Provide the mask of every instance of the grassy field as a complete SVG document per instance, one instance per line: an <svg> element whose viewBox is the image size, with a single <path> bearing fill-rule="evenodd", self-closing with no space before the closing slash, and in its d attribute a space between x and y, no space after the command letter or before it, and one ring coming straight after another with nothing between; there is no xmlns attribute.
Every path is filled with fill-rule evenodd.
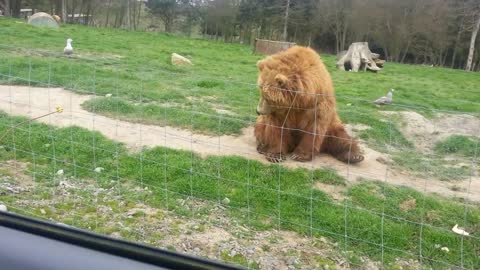
<svg viewBox="0 0 480 270"><path fill-rule="evenodd" d="M150 149L134 154L128 153L124 146L109 140L96 133L75 127L62 129L40 124L32 124L15 131L1 142L0 160L5 161L13 159L28 163L27 172L39 183L58 186L57 171L63 169L66 176L76 179L94 179L105 189L120 181L149 186L155 195L146 199L153 205L175 210L176 200L186 196L220 202L226 197L230 199L229 213L255 229L262 230L278 228L315 236L326 236L339 243L340 247L374 259L394 263L396 258L408 259L423 256L425 265L437 269L451 268L450 264L473 269L480 268L478 236L463 238L449 232L455 222L473 231L479 231L480 215L479 207L465 207L463 203L423 194L408 188L395 187L367 180L358 185L345 187L345 179L328 170L288 170L279 166L269 166L236 157L211 157L203 159L192 153L160 148ZM255 64L261 56L253 55L248 47L180 37L171 35L69 26L56 30L37 29L15 20L0 19L0 82L43 86L54 85L63 86L75 92L99 96L83 105L86 109L112 117L160 125L170 125L208 134L237 134L253 122L258 93L255 84L257 71ZM441 172L442 162L421 164L425 156L415 151L396 125L384 121L385 116L368 102L394 87L396 105L388 110L414 110L428 116L437 110L480 114L480 78L477 74L440 68L432 68L388 63L387 68L378 74L341 72L334 69L335 56L325 55L324 59L334 79L341 117L348 123L363 124L372 127L359 135L373 148L380 149L389 144L398 148L397 164L413 171L421 171L430 165L433 172L443 175L449 171ZM474 139L453 137L436 145L435 154L455 154L471 158ZM313 187L318 182L345 188L345 201L339 203L332 196ZM192 58L194 66L185 68L172 67L169 62L172 51ZM2 114L0 118L0 134L22 119ZM61 54L67 37L74 39L76 57L66 58ZM14 205L21 195L0 192L0 201ZM91 221L81 221L80 226L86 228L92 227ZM442 252L435 245L449 246L450 252ZM40 192L34 194L33 199L51 196ZM48 217L59 218L58 211L51 210ZM469 170L453 173L466 178ZM105 168L101 175L92 171L98 167ZM96 230L102 232L114 229L100 226ZM71 211L68 205L63 205L61 211ZM113 98L104 98L104 94L113 94ZM66 224L79 224L65 219Z"/></svg>
<svg viewBox="0 0 480 270"><path fill-rule="evenodd" d="M259 230L278 229L293 230L305 235L326 236L340 243L340 247L355 251L358 256L366 255L375 260L382 260L382 248L385 263L394 262L396 258L412 258L421 253L424 257L424 263L438 269L449 268L443 262L459 265L463 256L463 264L469 269L477 269L480 265L478 254L479 238L463 238L448 232L457 220L470 230L479 230L480 210L476 207L465 207L462 203L423 194L408 188L393 187L381 183L367 181L345 189L345 202L337 202L331 196L313 187L317 182L344 187L344 179L329 170L306 171L302 170L288 170L278 166L266 166L256 162L234 157L212 157L203 159L192 153L159 148L144 151L137 154L129 154L122 145L108 140L98 134L78 128L57 129L43 124L32 124L19 130L5 138L0 153L0 160L15 160L29 163L26 171L38 183L53 187L60 183L56 171L63 169L65 178L80 179L93 179L107 190L119 182L130 182L134 185L146 186L153 192L153 196L139 198L156 206L167 207L187 216L192 214L178 209L177 200L186 197L197 198L220 203L226 197L230 199L229 212L247 225ZM55 195L46 190L28 195L17 195L0 191L0 201L15 205L18 200L30 197L43 200ZM102 225L106 220L96 218L92 220L63 220L62 222L86 228L94 228L100 232L116 230ZM0 133L5 132L9 126L23 120L2 114L0 120ZM74 210L64 204L60 210L51 205L48 213L56 220L61 213ZM96 209L90 205L77 211L80 216L85 211L90 212ZM435 245L449 246L450 253L441 252ZM125 196L139 199L134 190ZM93 171L98 167L105 168L100 174ZM37 214L39 209L28 209ZM102 201L96 201L98 208Z"/></svg>
<svg viewBox="0 0 480 270"><path fill-rule="evenodd" d="M133 32L100 28L94 30L78 26L69 26L56 30L37 29L19 22L4 19L0 21L0 32L2 39L0 50L0 74L9 74L18 77L17 83L25 85L25 79L29 79L31 84L49 84L65 86L77 92L100 95L113 94L117 99L108 99L99 98L86 104L87 109L105 114L156 124L166 124L193 129L200 132L219 134L235 134L253 121L254 111L258 96L256 81L257 71L255 63L262 57L251 53L250 47L234 44L227 44L186 38L164 34ZM413 107L418 111L444 110L480 113L480 91L476 90L480 82L478 74L439 68L429 68L388 63L387 69L377 74L347 73L334 69L335 59L332 55L323 55L325 62L333 76L339 101L339 110L346 122L367 124L372 127L374 140L386 141L385 124L379 122L378 110L368 102L382 95L390 88L396 89L395 98L398 108ZM194 66L186 68L173 67L170 63L170 56L174 51L192 59ZM73 38L77 56L71 59L63 57L62 51L67 37ZM164 105L168 103L167 114L175 117L163 118ZM232 115L217 113L219 109L228 110ZM191 124L191 118L195 116L195 126ZM220 117L222 124L218 124Z"/></svg>

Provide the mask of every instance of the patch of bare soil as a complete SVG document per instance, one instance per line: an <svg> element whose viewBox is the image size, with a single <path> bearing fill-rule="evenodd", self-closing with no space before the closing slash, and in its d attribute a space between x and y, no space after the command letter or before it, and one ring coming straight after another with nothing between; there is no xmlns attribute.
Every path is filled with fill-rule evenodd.
<svg viewBox="0 0 480 270"><path fill-rule="evenodd" d="M347 196L346 191L348 189L344 186L335 185L331 185L319 182L318 182L314 184L314 185L316 189L321 190L329 194L335 201L342 202Z"/></svg>
<svg viewBox="0 0 480 270"><path fill-rule="evenodd" d="M402 133L414 143L417 149L430 152L436 142L440 141L454 135L459 135L480 137L480 119L471 115L465 114L447 114L443 113L436 115L434 119L429 119L416 112L408 111L404 111L400 112L383 112L388 115L400 115L402 119L402 123L401 127Z"/></svg>
<svg viewBox="0 0 480 270"><path fill-rule="evenodd" d="M249 159L267 163L263 156L257 153L252 127L244 128L242 136L219 136L219 137L197 134L190 131L167 126L163 127L136 123L113 119L86 111L80 105L92 97L73 93L60 88L42 88L18 86L8 86L0 85L0 109L12 115L19 115L32 118L54 111L56 105L61 105L65 111L61 114L57 114L38 120L45 123L60 127L65 127L74 125L99 132L108 138L124 143L129 149L136 150L146 147L164 146L175 149L192 151L205 156L211 155L224 156L239 156ZM351 183L364 179L379 180L395 185L402 185L414 188L422 192L435 193L446 196L467 198L472 201L480 202L480 180L477 176L470 181L456 182L460 189L451 190L451 183L438 181L431 179L422 179L412 176L407 173L393 171L389 163L390 158L386 155L369 148L362 143L366 159L358 165L350 165L340 162L328 155L320 155L313 162L301 163L289 160L282 164L289 168L304 168L308 169L333 168ZM453 119L449 122L440 122L442 126L453 130ZM361 126L348 127L354 132L369 127ZM468 132L474 132L474 127ZM469 194L463 190L470 190ZM425 137L431 136L429 132Z"/></svg>
<svg viewBox="0 0 480 270"><path fill-rule="evenodd" d="M22 173L27 167L27 163L19 162L14 160L10 160L0 164L0 195L3 193L10 193L17 194L23 192L30 191L34 186L34 182L31 176Z"/></svg>

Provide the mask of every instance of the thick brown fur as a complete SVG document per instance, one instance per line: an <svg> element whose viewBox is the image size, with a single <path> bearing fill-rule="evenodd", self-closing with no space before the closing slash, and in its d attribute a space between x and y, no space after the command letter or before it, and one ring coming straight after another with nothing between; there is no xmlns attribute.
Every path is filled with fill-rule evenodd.
<svg viewBox="0 0 480 270"><path fill-rule="evenodd" d="M336 111L336 102L334 94L334 87L329 73L317 53L309 48L297 46L268 57L257 63L259 71L258 83L261 93L261 97L257 110L258 116L254 133L256 137L258 152L264 154L270 162L280 162L285 160L288 154L292 153L291 158L298 161L310 161L318 153L327 152L343 162L352 163L361 162L364 158L356 141L348 135Z"/></svg>

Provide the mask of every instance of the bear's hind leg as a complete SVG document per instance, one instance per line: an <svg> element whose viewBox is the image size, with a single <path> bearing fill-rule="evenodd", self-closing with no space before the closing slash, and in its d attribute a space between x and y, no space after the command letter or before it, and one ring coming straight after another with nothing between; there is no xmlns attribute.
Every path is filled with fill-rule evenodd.
<svg viewBox="0 0 480 270"><path fill-rule="evenodd" d="M364 156L362 155L359 147L357 142L350 136L349 136L342 124L331 127L328 131L325 140L322 146L322 151L329 153L337 159L341 161L346 163L353 164L358 163L364 160Z"/></svg>
<svg viewBox="0 0 480 270"><path fill-rule="evenodd" d="M313 160L313 158L319 151L325 136L325 132L324 129L318 128L315 135L312 131L303 131L299 134L300 142L294 151L291 157L294 161L305 162Z"/></svg>

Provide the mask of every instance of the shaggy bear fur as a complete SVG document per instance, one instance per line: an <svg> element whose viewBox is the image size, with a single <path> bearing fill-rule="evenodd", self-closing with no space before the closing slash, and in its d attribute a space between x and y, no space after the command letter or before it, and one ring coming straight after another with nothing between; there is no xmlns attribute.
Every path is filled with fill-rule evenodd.
<svg viewBox="0 0 480 270"><path fill-rule="evenodd" d="M257 142L257 152L264 154L270 162L280 162L286 159L287 154L292 153L291 158L297 161L311 161L316 153L325 152L346 163L357 163L364 160L357 143L347 133L336 111L336 103L333 84L330 75L317 53L309 48L297 46L263 59L257 63L259 71L258 83L261 93L261 97L257 110L258 116L254 132Z"/></svg>

